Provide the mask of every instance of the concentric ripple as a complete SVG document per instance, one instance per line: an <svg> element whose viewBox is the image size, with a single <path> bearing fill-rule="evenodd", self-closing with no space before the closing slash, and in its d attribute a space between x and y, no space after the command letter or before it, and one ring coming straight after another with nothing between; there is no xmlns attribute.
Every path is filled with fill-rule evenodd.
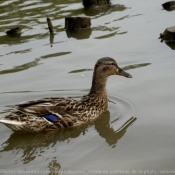
<svg viewBox="0 0 175 175"><path fill-rule="evenodd" d="M135 105L134 103L129 100L122 97L109 95L108 97L109 99L109 106L111 127L113 127L116 132L120 131L121 130L127 126L133 123L136 119L136 117L134 113Z"/></svg>

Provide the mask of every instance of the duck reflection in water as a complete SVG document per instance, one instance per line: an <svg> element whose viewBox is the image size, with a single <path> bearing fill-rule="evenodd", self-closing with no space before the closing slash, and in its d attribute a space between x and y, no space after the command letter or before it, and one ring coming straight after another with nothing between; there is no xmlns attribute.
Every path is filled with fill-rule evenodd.
<svg viewBox="0 0 175 175"><path fill-rule="evenodd" d="M23 158L23 163L25 164L30 162L33 161L38 153L38 147L40 151L40 153L45 151L45 149L52 149L49 147L54 147L56 144L59 145L59 142L66 142L66 144L71 144L71 140L73 140L81 135L90 134L88 133L93 131L92 130L88 130L92 127L94 127L100 137L104 138L106 142L111 148L115 147L118 141L118 140L122 138L126 132L127 128L137 119L133 117L130 118L121 125L116 131L111 127L110 122L110 113L111 112L107 111L104 113L97 119L92 123L88 124L85 124L76 128L65 129L57 131L57 130L40 133L33 134L29 133L12 133L10 137L3 143L1 144L1 148L0 152L5 152L12 151L16 150L19 155L19 150L23 152L21 157ZM56 155L59 156L59 153Z"/></svg>

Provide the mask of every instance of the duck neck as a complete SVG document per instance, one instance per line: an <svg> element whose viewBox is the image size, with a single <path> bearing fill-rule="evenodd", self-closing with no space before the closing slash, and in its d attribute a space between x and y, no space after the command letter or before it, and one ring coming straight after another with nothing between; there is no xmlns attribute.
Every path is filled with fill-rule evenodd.
<svg viewBox="0 0 175 175"><path fill-rule="evenodd" d="M93 94L94 96L94 94L98 96L104 96L102 97L107 98L106 87L107 77L105 76L103 76L96 74L95 71L93 76L91 89L89 93L89 95Z"/></svg>

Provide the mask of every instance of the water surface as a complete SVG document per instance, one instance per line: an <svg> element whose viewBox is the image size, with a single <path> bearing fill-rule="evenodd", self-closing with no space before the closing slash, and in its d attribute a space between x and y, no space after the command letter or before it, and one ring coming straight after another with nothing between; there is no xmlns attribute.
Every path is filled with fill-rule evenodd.
<svg viewBox="0 0 175 175"><path fill-rule="evenodd" d="M109 99L109 109L94 122L77 128L59 132L59 131L34 134L15 133L0 123L0 167L2 174L10 174L10 172L25 171L35 171L35 174L62 174L70 174L69 170L77 171L81 174L108 174L112 173L123 174L122 171L128 174L144 174L144 172L151 174L174 170L175 155L174 151L175 143L175 110L174 106L175 102L175 60L174 43L161 43L158 37L166 28L174 25L174 19L175 11L165 11L160 4L167 2L163 0L155 1L148 0L144 1L137 0L129 1L125 0L111 1L111 6L93 11L83 9L82 1L74 0L35 0L28 0L24 1L18 0L1 0L0 5L0 85L0 118L11 111L4 105L19 103L24 101L46 97L67 96L79 99L88 92L91 84L93 66L98 59L105 56L113 57L117 62L119 66L128 71L134 77L130 79L116 76L109 77L107 88ZM69 16L87 16L91 18L92 25L90 30L72 34L64 30L64 18ZM17 26L22 27L22 37L14 38L7 37L5 31ZM47 28L46 17L51 17L55 33L54 37L50 36Z"/></svg>

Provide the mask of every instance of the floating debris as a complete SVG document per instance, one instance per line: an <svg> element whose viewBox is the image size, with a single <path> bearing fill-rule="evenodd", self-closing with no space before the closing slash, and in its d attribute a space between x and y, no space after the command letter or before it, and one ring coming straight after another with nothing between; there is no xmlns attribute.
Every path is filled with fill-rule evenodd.
<svg viewBox="0 0 175 175"><path fill-rule="evenodd" d="M6 34L10 37L17 38L21 36L21 30L23 30L19 27L17 27L12 29L11 29L7 31L6 30Z"/></svg>

